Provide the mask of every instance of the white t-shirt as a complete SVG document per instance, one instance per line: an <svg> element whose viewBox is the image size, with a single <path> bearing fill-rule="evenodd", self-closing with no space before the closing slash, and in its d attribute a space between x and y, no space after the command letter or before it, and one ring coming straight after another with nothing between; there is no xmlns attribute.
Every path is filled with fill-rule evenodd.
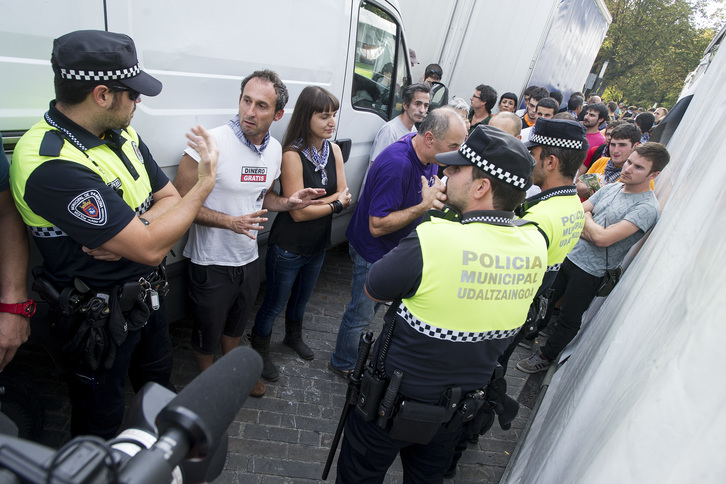
<svg viewBox="0 0 726 484"><path fill-rule="evenodd" d="M371 150L370 161L373 162L380 152L388 146L398 140L405 135L417 131L415 126L410 130L406 127L400 119L400 116L396 116L394 119L386 123L377 133Z"/></svg>
<svg viewBox="0 0 726 484"><path fill-rule="evenodd" d="M219 155L215 186L202 206L213 210L234 216L244 215L261 209L265 194L272 184L280 175L282 148L277 140L271 138L261 157L241 142L229 126L225 125L211 130L219 149ZM189 258L196 264L205 265L242 266L258 258L257 241L228 229L201 226L195 223L190 226L188 241L183 252L184 256ZM200 157L193 149L188 148L184 151L198 162Z"/></svg>
<svg viewBox="0 0 726 484"><path fill-rule="evenodd" d="M524 144L525 143L530 140L531 137L534 129L534 126L530 127L527 127L522 129L520 134L521 136L521 140Z"/></svg>

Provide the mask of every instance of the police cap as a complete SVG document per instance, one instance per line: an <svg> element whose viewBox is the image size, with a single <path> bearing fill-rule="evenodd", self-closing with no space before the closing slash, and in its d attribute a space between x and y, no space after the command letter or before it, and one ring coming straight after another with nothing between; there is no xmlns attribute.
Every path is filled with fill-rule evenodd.
<svg viewBox="0 0 726 484"><path fill-rule="evenodd" d="M486 125L479 125L470 135L457 151L449 152L436 155L436 160L445 165L466 165L471 164L479 168L492 177L522 190L526 190L532 185L531 176L535 161L519 139L497 128Z"/></svg>
<svg viewBox="0 0 726 484"><path fill-rule="evenodd" d="M155 96L161 92L162 83L145 72L141 70L133 40L125 34L94 30L82 30L69 33L54 40L53 51L53 66L55 75L63 79L74 81L116 81L131 89L147 96Z"/></svg>
<svg viewBox="0 0 726 484"><path fill-rule="evenodd" d="M540 145L544 145L568 149L579 150L587 150L589 145L586 136L586 129L582 124L576 121L564 119L550 119L538 118L532 132L529 140L524 143L527 148L531 148Z"/></svg>

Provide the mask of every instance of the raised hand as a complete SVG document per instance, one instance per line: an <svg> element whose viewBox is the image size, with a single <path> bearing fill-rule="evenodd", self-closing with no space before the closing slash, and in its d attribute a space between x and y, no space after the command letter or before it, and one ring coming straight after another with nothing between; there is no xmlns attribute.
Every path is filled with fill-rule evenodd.
<svg viewBox="0 0 726 484"><path fill-rule="evenodd" d="M421 175L422 191L422 202L427 209L435 208L436 209L441 209L444 207L444 203L446 199L445 191L446 187L444 183L434 174L434 182L432 186L429 186L427 178Z"/></svg>
<svg viewBox="0 0 726 484"><path fill-rule="evenodd" d="M199 125L191 128L192 133L187 133L186 136L189 140L187 144L198 153L200 157L200 161L198 165L198 175L200 181L207 180L211 180L213 185L216 175L218 157L219 153L216 142L211 134L202 126Z"/></svg>

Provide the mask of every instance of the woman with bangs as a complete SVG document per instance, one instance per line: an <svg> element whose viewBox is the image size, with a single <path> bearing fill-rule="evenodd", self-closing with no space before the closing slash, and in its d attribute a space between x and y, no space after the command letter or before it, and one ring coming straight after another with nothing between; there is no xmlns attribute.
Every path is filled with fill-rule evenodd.
<svg viewBox="0 0 726 484"><path fill-rule="evenodd" d="M315 354L302 339L302 323L306 305L312 293L324 260L325 248L329 247L333 214L339 213L350 205L351 198L346 183L341 149L330 141L335 131L339 102L331 92L316 86L307 86L300 94L283 140L283 152L280 181L282 196L289 196L303 188L321 188L327 190L320 203L298 210L277 214L270 233L266 262L266 291L264 300L256 316L252 334L252 345L263 356L264 366L262 377L269 381L277 381L279 374L269 355L269 343L274 321L286 303L284 344L293 349L302 359L311 360Z"/></svg>

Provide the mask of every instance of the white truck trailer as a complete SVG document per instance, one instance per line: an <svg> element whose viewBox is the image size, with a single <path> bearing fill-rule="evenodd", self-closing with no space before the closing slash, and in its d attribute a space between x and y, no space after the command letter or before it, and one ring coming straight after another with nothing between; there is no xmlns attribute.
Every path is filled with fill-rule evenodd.
<svg viewBox="0 0 726 484"><path fill-rule="evenodd" d="M486 0L399 0L409 46L415 50L419 64L413 68L413 80L421 79L426 64L439 63L443 70L443 81L449 89L449 98L454 95L469 99L478 84L491 85L500 94L510 91L520 96L527 85L536 85L563 92L566 102L571 92L582 91L612 19L603 0L514 0L508 1Z"/></svg>

